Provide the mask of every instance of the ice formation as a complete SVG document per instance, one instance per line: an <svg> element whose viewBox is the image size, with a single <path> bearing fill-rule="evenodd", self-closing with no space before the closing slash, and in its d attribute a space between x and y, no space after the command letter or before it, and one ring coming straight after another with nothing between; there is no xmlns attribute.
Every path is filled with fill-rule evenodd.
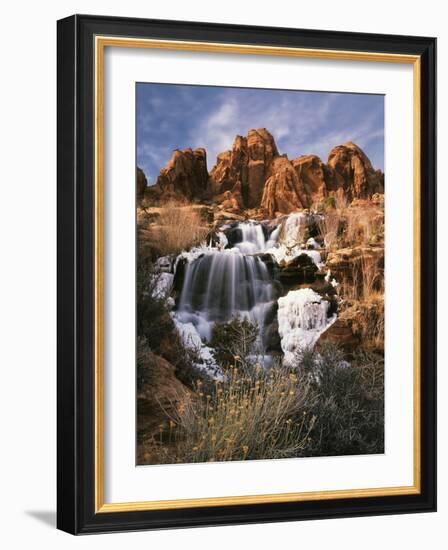
<svg viewBox="0 0 448 550"><path fill-rule="evenodd" d="M312 349L320 336L336 319L335 315L328 319L329 302L325 300L317 293L309 288L302 289L290 291L286 296L279 298L278 303L278 317L279 333L281 340L281 346L284 353L284 363L290 365L293 363L295 354L306 349Z"/></svg>

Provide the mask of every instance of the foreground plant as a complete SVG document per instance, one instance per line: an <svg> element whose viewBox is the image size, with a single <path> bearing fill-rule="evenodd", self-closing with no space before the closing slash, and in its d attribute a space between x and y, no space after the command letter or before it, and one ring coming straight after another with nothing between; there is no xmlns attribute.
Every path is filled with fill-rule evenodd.
<svg viewBox="0 0 448 550"><path fill-rule="evenodd" d="M259 366L257 376L249 377L235 366L228 368L225 380L215 382L214 392L204 393L202 381L198 382L196 388L197 397L182 406L176 418L171 418L160 434L160 441L168 442L165 457L159 457L165 462L178 462L182 463L295 457L302 454L315 419L304 414L299 415L307 398L307 385L301 385L296 374L281 368L272 369L266 374Z"/></svg>

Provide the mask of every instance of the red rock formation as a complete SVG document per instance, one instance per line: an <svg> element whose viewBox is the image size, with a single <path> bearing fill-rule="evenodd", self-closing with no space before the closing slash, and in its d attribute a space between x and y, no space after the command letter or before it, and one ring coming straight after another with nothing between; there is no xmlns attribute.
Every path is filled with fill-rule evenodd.
<svg viewBox="0 0 448 550"><path fill-rule="evenodd" d="M282 156L275 159L271 168L272 174L266 182L261 202L261 206L267 213L269 217L273 217L278 213L287 214L298 209L304 208L306 205L302 201L304 197L301 197L302 191L299 178L293 166L286 156Z"/></svg>
<svg viewBox="0 0 448 550"><path fill-rule="evenodd" d="M202 147L194 150L190 149L180 150L175 150L168 164L161 171L155 186L160 192L162 197L168 197L183 198L190 200L201 198L206 194L207 190L208 175L206 159L206 151Z"/></svg>
<svg viewBox="0 0 448 550"><path fill-rule="evenodd" d="M345 144L337 146L332 149L329 155L328 162L328 172L326 180L327 189L330 191L337 191L342 188L345 196L349 202L356 198L370 198L374 193L384 193L384 177L381 171L373 169L370 161L363 151L356 145L350 141Z"/></svg>
<svg viewBox="0 0 448 550"><path fill-rule="evenodd" d="M292 163L299 179L300 193L302 201L305 207L309 208L321 201L327 195L327 191L325 177L327 171L325 166L319 157L315 155L304 155L293 160Z"/></svg>
<svg viewBox="0 0 448 550"><path fill-rule="evenodd" d="M264 185L271 172L271 165L274 158L278 156L278 151L273 137L265 128L254 130L249 130L247 137L236 136L232 149L217 156L217 162L210 174L210 187L213 193L219 195L234 188L236 184L240 183L244 206L250 208L259 206L263 193Z"/></svg>
<svg viewBox="0 0 448 550"><path fill-rule="evenodd" d="M226 191L220 195L215 198L216 202L220 203L223 208L227 211L232 212L237 212L241 211L244 207L244 203L242 195L242 189L241 182L238 180L231 190Z"/></svg>
<svg viewBox="0 0 448 550"><path fill-rule="evenodd" d="M172 198L191 201L209 199L222 205L224 209L235 213L250 209L260 209L272 217L278 214L287 214L300 208L311 208L328 196L335 196L348 201L370 199L373 195L384 192L384 177L381 171L375 171L365 153L356 145L351 142L332 148L326 166L317 155L303 155L291 161L284 155L279 155L273 136L265 129L249 130L246 137L236 136L232 148L218 155L216 164L208 176L205 149L176 150L166 167L162 169L155 185L147 188L144 192L147 200L157 202ZM144 173L137 171L138 197L142 194Z"/></svg>

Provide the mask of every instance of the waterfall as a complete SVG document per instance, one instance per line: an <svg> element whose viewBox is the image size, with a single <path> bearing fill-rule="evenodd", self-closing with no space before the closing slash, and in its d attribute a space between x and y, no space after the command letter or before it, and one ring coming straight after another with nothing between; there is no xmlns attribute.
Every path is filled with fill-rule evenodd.
<svg viewBox="0 0 448 550"><path fill-rule="evenodd" d="M199 247L183 253L176 259L176 267L181 259L184 267L183 281L176 309L172 314L182 338L196 348L202 342L204 356L208 361L213 354L206 344L210 340L214 323L227 321L236 316L244 317L258 324L260 331L260 343L263 343L266 322L273 323L278 295L272 273L260 256L267 253L280 265L301 254L308 254L318 266L322 267L319 244L311 237L304 243L305 232L309 214L293 213L268 232L268 226L258 222L251 221L223 226L217 234L216 246L212 246L212 241L206 246ZM313 347L319 337L336 319L336 315L328 319L330 303L310 288L289 291L287 295L278 299L278 329L285 362L291 362L296 352L302 349Z"/></svg>
<svg viewBox="0 0 448 550"><path fill-rule="evenodd" d="M274 297L272 279L264 262L254 254L265 251L267 245L262 225L251 221L238 224L243 239L230 249L211 248L205 249L201 255L186 265L184 279L176 314L177 321L193 324L202 339L209 340L214 322L226 321L236 316L245 317L258 324L262 337L266 313L272 305Z"/></svg>

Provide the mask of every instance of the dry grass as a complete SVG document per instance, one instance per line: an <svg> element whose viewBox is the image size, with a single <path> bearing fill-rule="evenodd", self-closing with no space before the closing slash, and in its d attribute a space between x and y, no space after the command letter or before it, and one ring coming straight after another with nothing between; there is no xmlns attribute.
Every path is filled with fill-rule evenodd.
<svg viewBox="0 0 448 550"><path fill-rule="evenodd" d="M384 318L384 301L379 294L374 299L368 302L354 302L348 311L351 318L351 327L354 334L359 337L363 350L374 350L380 352L384 351L384 331L385 327Z"/></svg>
<svg viewBox="0 0 448 550"><path fill-rule="evenodd" d="M366 301L376 301L383 298L384 290L384 278L383 273L379 271L377 264L377 260L373 257L364 254L352 261L348 275L342 280L339 289L339 293L341 297L347 300Z"/></svg>
<svg viewBox="0 0 448 550"><path fill-rule="evenodd" d="M328 209L325 214L317 218L317 225L321 236L324 240L325 245L327 249L331 250L337 246L338 242L340 229L341 219L341 214L339 210L335 209Z"/></svg>
<svg viewBox="0 0 448 550"><path fill-rule="evenodd" d="M343 243L340 244L344 246L366 245L381 241L384 237L384 217L377 209L365 208L348 208L344 210L345 228L342 237Z"/></svg>
<svg viewBox="0 0 448 550"><path fill-rule="evenodd" d="M384 214L382 210L376 206L347 206L346 199L340 197L335 200L336 208L326 208L322 216L318 219L317 223L320 234L329 250L341 248L383 243L384 237Z"/></svg>
<svg viewBox="0 0 448 550"><path fill-rule="evenodd" d="M158 247L162 254L177 254L183 251L201 243L206 237L209 230L204 224L201 218L201 212L191 206L183 206L176 203L168 203L161 209L158 221L159 231Z"/></svg>
<svg viewBox="0 0 448 550"><path fill-rule="evenodd" d="M363 255L360 259L353 263L350 276L343 280L339 289L339 294L345 301L350 314L353 333L359 336L364 349L382 350L384 346L384 276L379 272L375 258Z"/></svg>
<svg viewBox="0 0 448 550"><path fill-rule="evenodd" d="M160 427L157 461L163 463L171 462L184 463L276 458L299 456L305 447L315 419L304 414L298 415L307 397L307 386L303 384L299 391L298 376L280 367L271 370L269 374L249 377L235 367L228 369L225 381L216 381L213 392L207 392L199 381L196 390L197 400L189 402L179 410L178 417L170 419L166 426Z"/></svg>

